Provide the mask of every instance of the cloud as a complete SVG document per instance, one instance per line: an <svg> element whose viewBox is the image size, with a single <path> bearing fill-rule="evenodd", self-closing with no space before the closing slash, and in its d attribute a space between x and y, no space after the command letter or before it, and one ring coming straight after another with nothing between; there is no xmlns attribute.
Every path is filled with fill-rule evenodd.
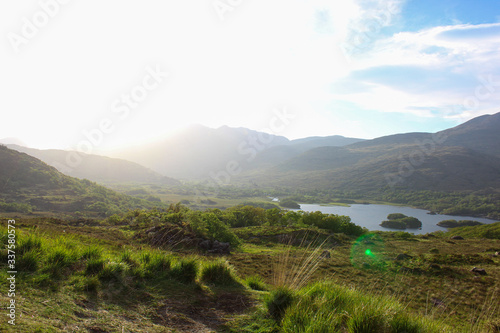
<svg viewBox="0 0 500 333"><path fill-rule="evenodd" d="M334 98L355 103L363 108L387 112L398 112L414 114L424 117L451 117L465 120L491 111L500 104L500 69L497 64L500 50L500 23L475 25L465 24L435 27L415 32L401 32L387 38L378 39L361 57L357 57L350 74L331 85ZM340 87L351 87L348 91Z"/></svg>

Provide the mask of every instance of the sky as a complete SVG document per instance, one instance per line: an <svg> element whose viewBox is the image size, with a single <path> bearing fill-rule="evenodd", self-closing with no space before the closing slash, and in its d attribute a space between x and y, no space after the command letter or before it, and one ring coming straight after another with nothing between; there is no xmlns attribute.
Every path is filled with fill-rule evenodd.
<svg viewBox="0 0 500 333"><path fill-rule="evenodd" d="M367 139L403 132L434 132L455 126L477 116L500 112L500 2L496 0L329 0L203 0L181 1L149 0L140 1L120 0L97 1L57 0L0 2L0 138L17 138L27 146L43 149L53 148L72 149L95 153L117 149L163 138L194 122L215 128L225 125L264 131L293 139L310 136L340 135Z"/></svg>

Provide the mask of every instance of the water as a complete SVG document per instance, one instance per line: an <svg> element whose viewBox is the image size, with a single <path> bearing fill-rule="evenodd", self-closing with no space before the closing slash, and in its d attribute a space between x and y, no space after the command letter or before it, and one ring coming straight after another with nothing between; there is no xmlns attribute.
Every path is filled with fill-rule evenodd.
<svg viewBox="0 0 500 333"><path fill-rule="evenodd" d="M323 213L342 215L349 216L355 224L365 227L370 230L381 230L390 231L395 229L384 228L379 225L382 221L387 220L387 216L392 213L400 213L417 218L422 222L422 229L406 229L405 231L416 234L422 234L435 231L447 231L447 228L440 227L436 225L440 221L452 219L457 220L475 220L487 224L496 222L496 221L484 218L462 216L442 215L431 215L425 210L408 207L370 204L371 205L354 204L349 207L339 206L323 206L316 204L301 204L301 210L309 212L319 211ZM398 229L396 231L402 231Z"/></svg>

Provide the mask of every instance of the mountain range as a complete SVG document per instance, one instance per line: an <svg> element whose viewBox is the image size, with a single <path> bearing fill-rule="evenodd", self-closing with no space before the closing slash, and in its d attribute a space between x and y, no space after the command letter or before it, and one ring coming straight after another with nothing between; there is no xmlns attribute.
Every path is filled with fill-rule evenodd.
<svg viewBox="0 0 500 333"><path fill-rule="evenodd" d="M378 192L391 189L446 191L458 191L462 192L484 190L488 191L500 189L500 113L478 117L452 128L435 133L412 133L398 134L367 140L339 136L317 137L290 140L285 137L242 128L233 128L225 126L215 129L199 125L192 126L162 141L114 152L112 158L94 155L86 155L81 164L67 173L72 176L103 182L142 182L175 185L180 183L170 177L187 180L211 180L217 183L228 182L263 187L285 187L303 190L339 190L365 192ZM68 152L59 150L37 150L14 145L8 146L37 157L49 164L55 165L63 163Z"/></svg>
<svg viewBox="0 0 500 333"><path fill-rule="evenodd" d="M14 144L6 144L8 148L22 152L37 158L46 163L57 168L60 171L69 176L104 183L149 183L173 185L179 184L179 181L162 175L139 164L125 160L97 155L78 153L81 158L78 163L67 163L68 155L75 152L70 151L53 149L45 150L34 149Z"/></svg>

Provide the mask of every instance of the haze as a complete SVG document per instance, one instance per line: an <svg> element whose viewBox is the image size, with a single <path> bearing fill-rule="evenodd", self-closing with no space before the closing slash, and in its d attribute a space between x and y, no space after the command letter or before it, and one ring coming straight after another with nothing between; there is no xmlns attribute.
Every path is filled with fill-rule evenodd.
<svg viewBox="0 0 500 333"><path fill-rule="evenodd" d="M296 0L260 1L198 1L182 2L144 1L102 1L43 1L1 2L0 7L0 28L4 37L0 46L1 136L17 138L30 147L76 149L85 132L102 127L108 131L95 151L104 151L156 140L192 123L196 123L215 128L225 125L275 132L269 125L278 110L286 110L295 117L276 134L292 139L310 136L340 135L367 139L395 133L420 131L433 132L448 128L480 115L498 112L500 77L498 58L500 47L499 5L497 0L467 1L354 1L300 1Z"/></svg>

